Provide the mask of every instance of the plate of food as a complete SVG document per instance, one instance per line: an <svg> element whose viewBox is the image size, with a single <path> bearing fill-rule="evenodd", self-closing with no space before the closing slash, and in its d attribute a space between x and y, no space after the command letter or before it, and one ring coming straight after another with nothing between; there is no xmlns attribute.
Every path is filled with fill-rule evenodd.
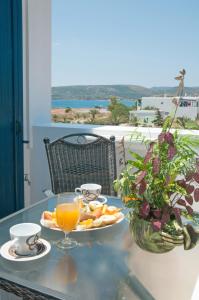
<svg viewBox="0 0 199 300"><path fill-rule="evenodd" d="M80 219L78 224L76 228L71 232L90 231L106 228L114 225L119 223L123 220L125 216L121 211L122 209L115 206L104 204L97 200L95 201L91 201L90 203L86 204L83 202L80 203ZM62 231L57 224L56 217L56 209L53 211L43 211L40 222L42 226L56 231Z"/></svg>

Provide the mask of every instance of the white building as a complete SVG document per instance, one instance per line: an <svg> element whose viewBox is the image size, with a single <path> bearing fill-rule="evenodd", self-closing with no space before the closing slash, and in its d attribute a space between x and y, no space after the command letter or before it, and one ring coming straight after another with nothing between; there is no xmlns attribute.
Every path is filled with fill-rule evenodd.
<svg viewBox="0 0 199 300"><path fill-rule="evenodd" d="M134 111L130 111L129 114L129 119L130 121L133 120L134 117L136 117L140 125L144 124L145 125L153 125L153 121L155 120L157 112L157 110L138 110ZM163 119L169 114L163 111L160 111L161 115L162 115Z"/></svg>
<svg viewBox="0 0 199 300"><path fill-rule="evenodd" d="M198 117L199 113L199 97L197 97L185 96L180 99L180 103L177 112L176 116L179 117L186 117L191 119L194 120ZM174 112L175 108L175 104L173 102L173 98L175 97L168 97L166 96L162 97L158 97L152 96L154 97L142 97L141 105L141 109L143 109L147 107L153 107L170 114L170 113Z"/></svg>

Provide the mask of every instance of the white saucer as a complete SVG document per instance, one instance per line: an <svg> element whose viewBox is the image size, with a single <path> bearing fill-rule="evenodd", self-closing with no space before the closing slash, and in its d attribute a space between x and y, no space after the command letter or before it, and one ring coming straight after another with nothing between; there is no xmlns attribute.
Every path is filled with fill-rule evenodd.
<svg viewBox="0 0 199 300"><path fill-rule="evenodd" d="M49 242L43 239L40 239L40 241L44 244L46 249L40 254L34 256L24 257L16 257L12 256L9 252L9 250L13 243L13 241L11 240L2 245L0 252L1 256L7 260L11 261L20 262L30 261L39 259L43 257L49 253L51 249L51 246Z"/></svg>
<svg viewBox="0 0 199 300"><path fill-rule="evenodd" d="M87 201L83 199L83 201L86 205L87 204L93 201L98 201L102 204L105 204L107 202L107 198L105 196L99 195L101 196L97 196L99 197L95 200Z"/></svg>

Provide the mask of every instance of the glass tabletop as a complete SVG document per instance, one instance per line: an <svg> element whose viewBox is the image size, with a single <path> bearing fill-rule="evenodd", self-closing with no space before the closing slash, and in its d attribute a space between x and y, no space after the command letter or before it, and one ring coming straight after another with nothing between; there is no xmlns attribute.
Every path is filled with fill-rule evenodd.
<svg viewBox="0 0 199 300"><path fill-rule="evenodd" d="M57 240L63 237L63 232L55 231L46 228L42 228L42 238L50 242L52 247L50 253L44 257L33 262L9 262L0 257L0 277L59 299L78 299L97 300L106 299L110 300L115 299L120 299L124 300L133 299L138 299L147 300L154 299L163 300L190 299L197 288L197 283L199 272L199 247L189 251L185 252L181 246L166 254L154 254L146 252L137 247L133 240L129 231L128 222L125 218L121 223L97 231L79 232L75 232L70 235L80 242L80 247L65 251L58 249L55 244ZM53 210L56 205L56 197L52 197L41 201L41 202L4 219L0 223L0 246L9 240L9 228L16 223L29 222L40 223L41 214L45 210ZM120 199L113 197L108 197L108 205L122 206ZM72 193L68 197L73 197Z"/></svg>

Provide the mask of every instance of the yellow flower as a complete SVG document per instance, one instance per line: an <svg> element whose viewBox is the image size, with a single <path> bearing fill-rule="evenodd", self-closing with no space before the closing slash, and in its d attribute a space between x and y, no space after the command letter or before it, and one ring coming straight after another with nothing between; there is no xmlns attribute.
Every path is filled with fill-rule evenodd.
<svg viewBox="0 0 199 300"><path fill-rule="evenodd" d="M141 199L134 197L129 196L125 196L123 199L123 200L125 203L130 201L134 201L141 200Z"/></svg>

